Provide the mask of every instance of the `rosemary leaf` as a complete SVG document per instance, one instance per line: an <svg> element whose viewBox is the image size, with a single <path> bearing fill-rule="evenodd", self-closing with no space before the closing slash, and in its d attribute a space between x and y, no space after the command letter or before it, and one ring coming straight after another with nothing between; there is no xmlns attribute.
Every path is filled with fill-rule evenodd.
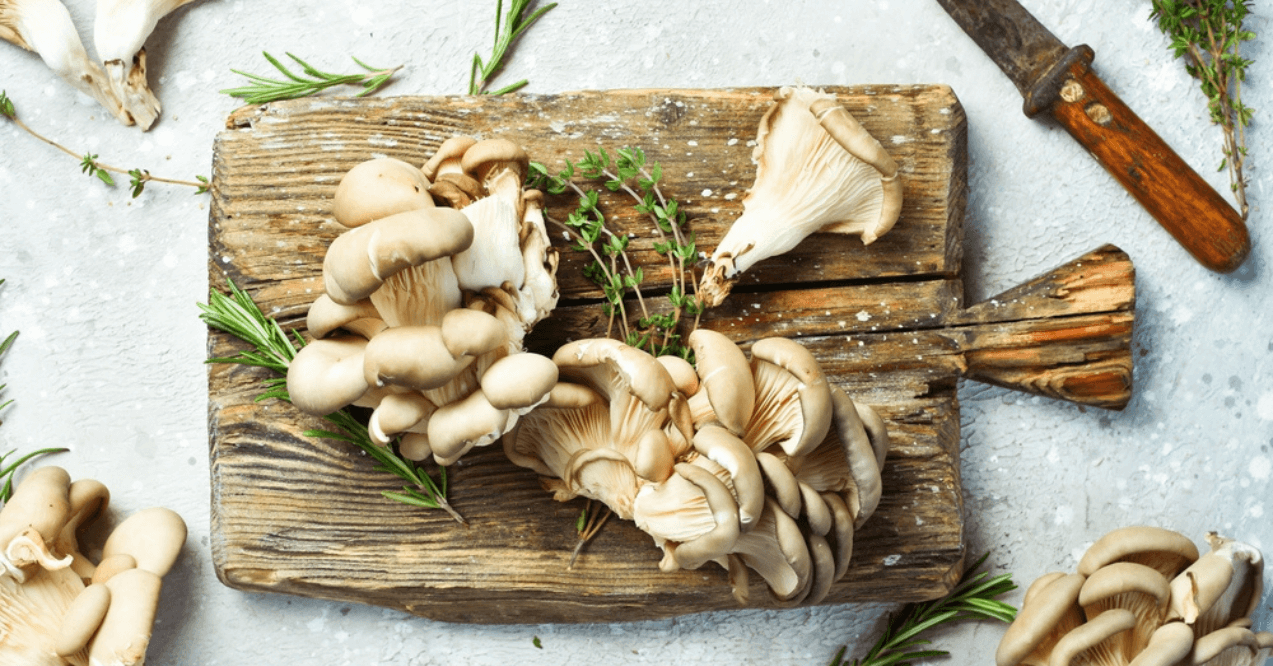
<svg viewBox="0 0 1273 666"><path fill-rule="evenodd" d="M375 92L385 85L401 67L379 68L368 65L354 56L350 58L367 73L338 74L321 71L290 52L285 54L302 68L302 74L295 73L278 59L267 52L263 52L264 58L282 74L283 79L270 78L238 70L230 70L248 79L250 84L234 88L224 89L218 92L242 99L248 104L262 104L275 101L307 97L329 88L341 85L359 85L364 89L354 96L361 97Z"/></svg>
<svg viewBox="0 0 1273 666"><path fill-rule="evenodd" d="M227 333L251 345L253 349L239 352L234 356L207 359L206 364L239 364L267 368L284 377L272 377L263 381L267 390L256 400L271 399L290 401L284 378L289 365L305 342L296 331L291 337L273 320L265 315L247 293L237 287L231 280L227 280L230 296L212 290L207 304L197 304L201 310L200 319L213 328ZM440 468L440 482L435 483L426 471L414 462L399 456L391 446L382 447L372 441L366 426L344 409L324 417L336 430L313 429L305 431L304 436L341 441L356 446L375 461L379 470L395 475L409 484L402 492L387 491L381 492L387 498L414 506L443 509L460 523L466 522L452 507L446 499L447 487L445 468Z"/></svg>

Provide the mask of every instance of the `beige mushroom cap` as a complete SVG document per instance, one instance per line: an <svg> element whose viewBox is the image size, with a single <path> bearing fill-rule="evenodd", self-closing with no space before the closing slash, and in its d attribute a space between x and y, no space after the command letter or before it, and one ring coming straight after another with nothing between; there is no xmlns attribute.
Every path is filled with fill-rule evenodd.
<svg viewBox="0 0 1273 666"><path fill-rule="evenodd" d="M402 326L386 329L366 344L360 368L364 385L370 387L397 386L419 391L435 389L448 383L473 361L473 356L453 356L445 345L441 329L436 326Z"/></svg>
<svg viewBox="0 0 1273 666"><path fill-rule="evenodd" d="M323 274L325 292L337 303L352 305L370 296L390 277L409 268L458 253L469 247L473 241L473 227L462 212L447 208L424 208L403 212L377 219L340 235L330 245L324 259Z"/></svg>
<svg viewBox="0 0 1273 666"><path fill-rule="evenodd" d="M553 360L561 370L567 370L567 377L572 370L587 370L597 366L605 365L615 372L629 392L651 410L660 410L667 407L675 387L671 377L659 362L652 356L616 340L603 338L592 338L566 343L553 354Z"/></svg>
<svg viewBox="0 0 1273 666"><path fill-rule="evenodd" d="M1226 627L1203 635L1194 642L1190 663L1196 666L1261 666L1264 660L1260 653L1262 649L1259 638L1248 629L1240 627Z"/></svg>
<svg viewBox="0 0 1273 666"><path fill-rule="evenodd" d="M751 348L753 373L758 393L762 394L757 402L758 406L744 438L755 451L765 450L771 442L756 439L756 433L771 432L773 427L759 424L761 420L778 418L778 413L761 413L761 405L781 406L789 402L781 397L782 392L794 390L799 398L799 421L791 424L791 433L776 443L788 456L797 457L809 453L823 441L831 427L833 410L830 387L815 358L804 346L788 338L773 337L757 341ZM780 393L769 397L763 395L766 391ZM774 368L785 372L788 377L783 377L781 372L775 373Z"/></svg>
<svg viewBox="0 0 1273 666"><path fill-rule="evenodd" d="M155 507L139 511L129 516L111 533L103 547L102 554L104 559L120 553L132 556L136 562L136 568L151 572L161 577L168 573L181 551L187 535L186 525L180 516L169 508Z"/></svg>
<svg viewBox="0 0 1273 666"><path fill-rule="evenodd" d="M1198 550L1192 541L1178 532L1149 526L1132 526L1115 530L1103 536L1086 551L1078 566L1078 573L1088 577L1099 568L1115 561L1127 561L1140 563L1152 567L1170 579L1192 562L1198 559Z"/></svg>
<svg viewBox="0 0 1273 666"><path fill-rule="evenodd" d="M350 404L367 392L369 386L364 377L364 354L368 341L357 336L317 340L303 347L289 365L287 375L287 388L291 401L301 410L309 414L324 416L334 412Z"/></svg>
<svg viewBox="0 0 1273 666"><path fill-rule="evenodd" d="M495 441L508 429L510 412L492 407L482 390L476 390L463 399L440 407L428 421L427 434L435 460L440 465L450 465L474 447L484 446Z"/></svg>
<svg viewBox="0 0 1273 666"><path fill-rule="evenodd" d="M705 425L694 434L693 445L695 449L711 460L725 468L730 474L738 506L738 521L742 530L746 531L758 520L765 505L764 484L755 456L742 440L726 429L715 425Z"/></svg>
<svg viewBox="0 0 1273 666"><path fill-rule="evenodd" d="M339 328L345 327L358 335L369 339L385 327L379 313L370 300L363 300L350 305L336 303L324 292L311 305L307 314L307 328L311 336L316 339L323 338Z"/></svg>
<svg viewBox="0 0 1273 666"><path fill-rule="evenodd" d="M29 528L38 533L45 543L53 545L70 515L71 509L69 490L71 484L69 473L60 467L47 466L32 470L17 487L13 495L0 512L0 552L7 547L12 539Z"/></svg>
<svg viewBox="0 0 1273 666"><path fill-rule="evenodd" d="M395 435L417 428L422 424L427 428L427 420L438 408L427 398L418 392L404 392L386 395L375 408L368 422L368 432L373 442L381 446L387 446Z"/></svg>
<svg viewBox="0 0 1273 666"><path fill-rule="evenodd" d="M478 140L468 136L454 136L445 140L438 149L421 168L423 175L431 181L436 181L440 175L448 173L462 173L461 159L467 150L476 144Z"/></svg>
<svg viewBox="0 0 1273 666"><path fill-rule="evenodd" d="M420 170L401 160L386 157L365 161L353 167L342 178L334 193L332 213L338 223L349 228L359 227L372 221L407 211L435 207L429 192L429 181Z"/></svg>
<svg viewBox="0 0 1273 666"><path fill-rule="evenodd" d="M526 352L511 355L494 362L481 377L480 382L482 389L492 406L498 409L525 410L544 401L558 381L558 369L551 359L542 355Z"/></svg>
<svg viewBox="0 0 1273 666"><path fill-rule="evenodd" d="M1136 626L1136 618L1132 612L1124 609L1112 609L1104 612L1095 618L1073 629L1060 638L1052 650L1047 666L1069 666L1074 663L1089 664L1093 666L1114 666L1120 662L1101 661L1094 659L1076 662L1080 654L1090 651L1094 654L1099 654L1099 645Z"/></svg>
<svg viewBox="0 0 1273 666"><path fill-rule="evenodd" d="M707 562L725 556L730 552L741 533L738 506L724 483L709 471L688 463L679 463L674 466L674 471L702 491L716 526L708 532L690 541L686 541L675 545L671 554L678 567L686 569L697 569Z"/></svg>
<svg viewBox="0 0 1273 666"><path fill-rule="evenodd" d="M72 601L60 619L59 632L54 642L54 650L60 657L67 657L84 649L98 629L107 613L111 599L110 590L103 583L94 583L83 589Z"/></svg>
<svg viewBox="0 0 1273 666"><path fill-rule="evenodd" d="M1176 666L1191 652L1194 641L1193 631L1182 622L1171 622L1158 627L1152 634L1146 647L1137 654L1128 666Z"/></svg>
<svg viewBox="0 0 1273 666"><path fill-rule="evenodd" d="M516 182L520 183L525 180L528 171L529 157L521 147L514 142L504 139L495 138L478 141L466 150L461 159L462 170L471 175L480 182L486 183L495 172L505 169L513 171L516 175Z"/></svg>
<svg viewBox="0 0 1273 666"><path fill-rule="evenodd" d="M752 377L751 366L742 350L731 340L719 332L701 328L693 331L688 337L687 342L694 352L697 363L698 383L710 403L716 420L729 431L738 436L743 436L754 409L756 398L756 387Z"/></svg>
<svg viewBox="0 0 1273 666"><path fill-rule="evenodd" d="M141 666L144 662L157 610L162 580L155 573L139 568L125 571L113 577L104 584L110 591L111 600L109 608L96 634L91 641L89 651L89 663L125 666Z"/></svg>
<svg viewBox="0 0 1273 666"><path fill-rule="evenodd" d="M996 651L996 666L1016 666L1039 648L1043 646L1045 656L1052 648L1044 643L1051 641L1053 645L1057 640L1082 622L1082 614L1077 602L1085 577L1079 574L1069 574L1054 580L1036 593L1030 603L1024 605L1004 634Z"/></svg>

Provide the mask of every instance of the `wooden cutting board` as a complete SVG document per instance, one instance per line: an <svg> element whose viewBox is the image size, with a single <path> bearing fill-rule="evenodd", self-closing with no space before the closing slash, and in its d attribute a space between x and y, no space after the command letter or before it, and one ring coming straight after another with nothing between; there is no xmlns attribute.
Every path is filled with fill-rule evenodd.
<svg viewBox="0 0 1273 666"><path fill-rule="evenodd" d="M857 400L875 407L887 420L894 442L883 473L884 495L877 512L856 535L851 569L824 602L925 600L947 593L964 564L957 379L968 377L1095 406L1121 408L1131 393L1132 264L1116 247L1101 248L983 304L964 309L960 276L967 165L965 115L951 89L941 86L871 86L831 89L898 161L905 180L905 207L895 230L866 249L855 237L818 234L784 256L760 263L702 323L742 343L773 335L796 337L819 358L827 375ZM506 462L498 446L473 451L450 469L451 501L470 523L464 528L441 512L411 508L380 498L399 485L353 448L300 434L322 423L279 401L253 402L267 373L255 368L219 365L209 367L212 549L217 575L230 587L382 605L444 621L484 623L594 622L650 619L738 607L720 567L665 574L658 571L659 549L633 526L613 519L568 570L581 501L559 504L541 489L535 474ZM741 211L741 199L753 180L752 142L772 89L588 91L548 96L311 99L243 109L231 116L215 143L209 257L211 285L223 290L228 276L287 329L303 329L307 307L320 292L322 255L340 229L329 219L330 198L342 174L364 159L390 155L420 165L444 139L457 134L508 137L553 170L587 150L637 145L663 166L666 193L681 200L701 249L709 252ZM581 270L585 259L563 247L559 276L562 306L530 336L530 349L548 353L566 339L603 334L604 320ZM611 220L635 235L631 247L653 290L667 287L669 274L651 248L650 229L620 196L602 198ZM209 332L209 355L229 356L243 345L225 335ZM758 576L752 576L752 606L777 607ZM561 220L574 203L565 198L550 200L549 215Z"/></svg>

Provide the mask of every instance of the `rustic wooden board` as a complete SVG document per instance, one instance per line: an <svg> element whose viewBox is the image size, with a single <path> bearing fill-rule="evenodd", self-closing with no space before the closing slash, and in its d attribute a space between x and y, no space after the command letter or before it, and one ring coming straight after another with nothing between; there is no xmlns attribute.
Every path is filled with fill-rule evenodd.
<svg viewBox="0 0 1273 666"><path fill-rule="evenodd" d="M1130 316L1101 314L1108 308L1130 310L1131 296L1117 288L1075 289L1090 273L1068 271L1019 297L1049 312L964 311L958 275L966 185L965 115L951 90L940 86L835 88L846 106L893 154L905 176L906 204L895 230L867 249L855 238L819 233L787 255L760 263L704 323L743 343L768 335L798 336L821 360L829 378L885 416L895 441L884 471L884 497L874 517L857 533L851 569L824 602L928 600L949 591L963 561L957 377L979 369L991 381L1026 350L1055 361L1032 319L1053 318L1067 332L1074 317L1093 317L1117 338L1130 337ZM471 524L463 528L443 514L401 506L378 495L397 486L351 448L301 435L321 423L280 402L253 403L263 372L240 366L209 367L213 558L219 578L236 588L379 604L446 621L493 623L583 622L648 619L737 606L718 567L662 575L652 540L629 524L611 521L572 569L567 570L580 503L558 504L541 489L534 474L507 463L497 446L472 452L451 468L452 502ZM360 161L385 154L419 164L450 135L505 136L525 145L532 158L553 167L598 146L638 145L665 168L667 192L684 203L701 248L710 250L741 211L740 199L754 178L750 144L770 89L587 92L547 96L303 100L240 111L215 142L209 266L214 289L232 278L287 328L303 328L307 306L321 290L321 257L339 229L328 217L329 199L341 175ZM535 331L528 344L545 352L564 339L594 334L603 326L577 256L563 250L561 309ZM637 261L656 264L643 222L623 213L612 218L634 232ZM1002 381L1073 399L1085 387L1031 378ZM209 354L223 357L242 347L227 336L210 332ZM753 576L752 605L777 606ZM1119 265L1127 259L1110 250L1086 265ZM1099 361L1107 352L1104 340L1079 354ZM562 218L571 203L550 200L549 214ZM667 274L649 270L654 287L667 284ZM1129 369L1111 374L1113 384L1129 382ZM615 197L602 202L614 211L628 204Z"/></svg>

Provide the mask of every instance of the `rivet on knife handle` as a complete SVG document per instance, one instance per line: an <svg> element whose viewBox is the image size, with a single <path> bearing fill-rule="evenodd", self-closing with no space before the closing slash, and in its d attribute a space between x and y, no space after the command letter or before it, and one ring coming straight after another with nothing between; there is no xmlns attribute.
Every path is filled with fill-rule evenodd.
<svg viewBox="0 0 1273 666"><path fill-rule="evenodd" d="M1239 214L1096 76L1089 66L1094 54L1088 46L1080 45L1070 51L1047 83L1048 91L1036 87L1037 93L1026 97L1026 112L1047 111L1113 175L1153 217L1201 263L1212 271L1229 272L1240 266L1250 251L1248 231Z"/></svg>

